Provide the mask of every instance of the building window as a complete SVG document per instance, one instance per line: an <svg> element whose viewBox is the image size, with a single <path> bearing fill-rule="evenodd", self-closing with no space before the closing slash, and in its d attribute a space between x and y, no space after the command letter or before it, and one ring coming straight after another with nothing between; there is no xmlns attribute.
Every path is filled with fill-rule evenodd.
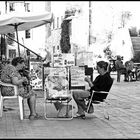
<svg viewBox="0 0 140 140"><path fill-rule="evenodd" d="M25 38L27 39L31 37L30 32L30 30L26 30L25 33Z"/></svg>
<svg viewBox="0 0 140 140"><path fill-rule="evenodd" d="M57 17L57 30L59 27L59 17Z"/></svg>
<svg viewBox="0 0 140 140"><path fill-rule="evenodd" d="M8 36L11 37L9 38L7 40L7 44L9 45L13 45L14 43L14 42L12 39L14 39L15 39L15 33L8 33ZM13 38L11 39L10 38L11 38Z"/></svg>
<svg viewBox="0 0 140 140"><path fill-rule="evenodd" d="M10 13L11 11L15 11L15 4L13 3L9 3L9 9Z"/></svg>
<svg viewBox="0 0 140 140"><path fill-rule="evenodd" d="M55 29L55 16L53 19L53 29Z"/></svg>
<svg viewBox="0 0 140 140"><path fill-rule="evenodd" d="M16 50L14 49L9 49L9 58L13 59L14 58L16 57Z"/></svg>
<svg viewBox="0 0 140 140"><path fill-rule="evenodd" d="M25 3L25 10L26 12L30 12L30 4L29 3Z"/></svg>

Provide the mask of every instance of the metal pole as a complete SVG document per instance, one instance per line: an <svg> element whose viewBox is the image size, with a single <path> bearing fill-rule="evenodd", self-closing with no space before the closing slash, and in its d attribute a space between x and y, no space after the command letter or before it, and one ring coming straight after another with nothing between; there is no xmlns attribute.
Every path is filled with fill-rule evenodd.
<svg viewBox="0 0 140 140"><path fill-rule="evenodd" d="M7 1L5 1L5 13L7 13Z"/></svg>
<svg viewBox="0 0 140 140"><path fill-rule="evenodd" d="M91 1L89 1L89 46L90 48L91 40Z"/></svg>
<svg viewBox="0 0 140 140"><path fill-rule="evenodd" d="M17 42L19 42L18 35L17 26L18 25L15 25L15 29L17 38ZM18 44L18 48L19 58L20 56L20 50L19 43Z"/></svg>
<svg viewBox="0 0 140 140"><path fill-rule="evenodd" d="M46 29L44 30L46 30L45 41L45 47L47 43L47 39L51 36L51 24L52 23L48 24L45 25ZM47 12L51 12L51 1L46 1L45 4L45 9ZM49 47L49 49L50 49L50 48Z"/></svg>
<svg viewBox="0 0 140 140"><path fill-rule="evenodd" d="M5 36L9 38L20 45L28 50L39 57L42 58L42 57L28 48L22 44L18 42L12 38L5 34Z"/></svg>

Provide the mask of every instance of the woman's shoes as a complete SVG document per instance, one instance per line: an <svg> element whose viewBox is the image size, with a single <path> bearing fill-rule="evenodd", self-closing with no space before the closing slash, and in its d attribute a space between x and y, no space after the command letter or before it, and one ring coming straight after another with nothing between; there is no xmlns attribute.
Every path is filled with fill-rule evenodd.
<svg viewBox="0 0 140 140"><path fill-rule="evenodd" d="M13 111L15 109L3 107L3 111L5 112L9 111Z"/></svg>
<svg viewBox="0 0 140 140"><path fill-rule="evenodd" d="M36 113L36 115L29 115L29 119L32 120L40 119L42 116L40 116L40 115Z"/></svg>

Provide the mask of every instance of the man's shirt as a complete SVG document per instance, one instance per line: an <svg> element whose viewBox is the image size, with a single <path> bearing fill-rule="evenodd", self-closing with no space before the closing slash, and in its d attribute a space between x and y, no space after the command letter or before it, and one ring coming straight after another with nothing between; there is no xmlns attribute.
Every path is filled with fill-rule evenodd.
<svg viewBox="0 0 140 140"><path fill-rule="evenodd" d="M113 80L110 76L108 72L103 75L98 75L93 82L93 85L95 86L91 87L91 90L100 91L104 91L108 92L110 89L112 85L113 81Z"/></svg>

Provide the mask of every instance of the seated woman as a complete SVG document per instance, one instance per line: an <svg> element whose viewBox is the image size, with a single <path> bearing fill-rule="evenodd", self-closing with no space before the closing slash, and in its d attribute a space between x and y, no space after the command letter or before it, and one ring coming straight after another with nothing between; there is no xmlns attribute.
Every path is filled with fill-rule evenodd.
<svg viewBox="0 0 140 140"><path fill-rule="evenodd" d="M76 102L78 107L78 111L76 115L76 117L79 117L84 119L85 117L85 112L90 113L94 113L92 112L94 111L92 106L90 107L89 112L87 112L87 107L89 106L85 104L85 100L83 99L89 98L91 93L93 90L96 91L104 91L108 92L110 89L112 85L113 81L113 79L111 78L107 68L108 67L108 63L104 61L101 61L97 62L97 69L99 74L95 79L93 82L89 79L91 78L86 77L85 79L86 83L87 81L90 87L90 88L89 92L88 90L77 90L73 91L73 97L75 101Z"/></svg>
<svg viewBox="0 0 140 140"><path fill-rule="evenodd" d="M11 64L8 64L3 67L1 73L1 81L7 83L11 83L18 86L18 90L19 96L22 96L23 98L27 98L27 103L29 107L30 111L29 119L36 119L40 117L36 112L36 96L34 91L29 88L27 88L23 85L28 82L27 78L26 77L22 77L19 72L21 70L25 67L24 59L21 57L17 57L12 60ZM3 85L2 90L2 94L3 96L7 96L14 95L14 91L12 87L4 87Z"/></svg>

